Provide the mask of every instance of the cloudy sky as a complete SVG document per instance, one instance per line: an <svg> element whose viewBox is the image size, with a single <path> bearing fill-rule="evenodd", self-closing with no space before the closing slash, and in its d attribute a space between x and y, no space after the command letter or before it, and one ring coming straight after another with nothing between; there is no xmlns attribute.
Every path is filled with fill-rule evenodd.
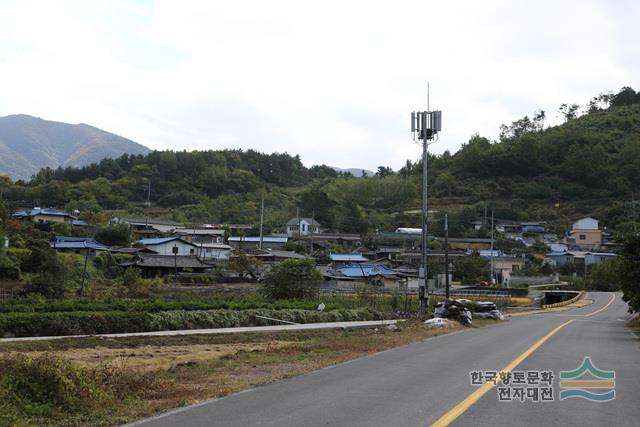
<svg viewBox="0 0 640 427"><path fill-rule="evenodd" d="M418 159L420 148L412 142L408 131L410 110L426 108L426 85L431 82L431 109L443 109L443 132L433 151L455 150L475 132L495 139L499 126L543 108L552 124L559 121L557 110L562 102L585 104L594 94L628 85L640 88L640 2L632 0L528 1L268 1L177 1L57 1L0 0L0 116L21 113L72 123L87 123L129 138L155 149L189 149L245 148L300 154L304 163L369 168L385 165L398 169L406 159Z"/></svg>

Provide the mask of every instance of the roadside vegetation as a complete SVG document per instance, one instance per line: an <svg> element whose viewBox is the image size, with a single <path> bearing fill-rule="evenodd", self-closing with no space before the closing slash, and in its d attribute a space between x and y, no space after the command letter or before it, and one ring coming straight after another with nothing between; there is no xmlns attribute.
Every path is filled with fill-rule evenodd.
<svg viewBox="0 0 640 427"><path fill-rule="evenodd" d="M0 344L0 425L42 426L47 425L116 425L172 408L228 394L423 339L461 329L430 329L418 322L406 321L396 331L384 328L223 335L102 339L92 338L74 340L66 339L43 342L17 342ZM483 320L482 325L494 323Z"/></svg>

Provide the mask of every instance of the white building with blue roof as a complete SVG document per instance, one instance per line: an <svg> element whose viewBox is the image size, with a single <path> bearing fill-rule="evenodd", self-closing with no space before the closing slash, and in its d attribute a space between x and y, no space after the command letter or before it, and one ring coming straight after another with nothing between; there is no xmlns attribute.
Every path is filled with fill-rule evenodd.
<svg viewBox="0 0 640 427"><path fill-rule="evenodd" d="M52 248L59 252L82 254L95 255L101 252L105 252L110 250L110 247L99 242L92 238L82 237L75 237L57 236L50 239L49 244Z"/></svg>
<svg viewBox="0 0 640 427"><path fill-rule="evenodd" d="M50 208L46 208L34 207L33 209L21 210L12 214L12 218L18 219L29 220L36 223L69 223L71 224L78 219L67 212Z"/></svg>

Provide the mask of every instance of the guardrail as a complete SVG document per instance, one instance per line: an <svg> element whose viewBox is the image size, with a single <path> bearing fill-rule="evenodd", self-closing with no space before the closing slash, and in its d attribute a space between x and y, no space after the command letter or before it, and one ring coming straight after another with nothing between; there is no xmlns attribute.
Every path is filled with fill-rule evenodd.
<svg viewBox="0 0 640 427"><path fill-rule="evenodd" d="M573 303L577 301L583 297L585 292L581 291L576 296L568 300L557 303L551 304L543 304L542 307L543 309L560 307L568 305Z"/></svg>

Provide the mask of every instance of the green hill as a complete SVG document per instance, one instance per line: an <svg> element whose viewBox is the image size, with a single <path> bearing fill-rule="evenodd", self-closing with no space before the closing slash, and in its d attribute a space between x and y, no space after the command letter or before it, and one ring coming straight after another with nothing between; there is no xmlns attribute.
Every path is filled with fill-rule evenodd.
<svg viewBox="0 0 640 427"><path fill-rule="evenodd" d="M136 154L145 154L150 151L146 147L124 138L101 130L85 124L74 125L44 120L26 115L12 115L0 118L0 174L4 174L16 179L28 179L39 170L46 167L56 168L60 166L82 166L100 161L105 158L113 158L118 157L125 153Z"/></svg>
<svg viewBox="0 0 640 427"><path fill-rule="evenodd" d="M140 215L147 194L146 183L151 182L151 201L157 213L173 220L216 223L257 223L259 216L260 198L265 196L267 232L283 232L286 221L300 208L301 215L314 216L323 226L335 231L361 232L419 226L419 217L413 211L420 206L420 163L410 161L397 172L382 166L374 176L355 178L326 166L305 167L297 155L260 153L252 150L223 150L196 152L153 152L146 155L128 155L79 168L42 169L29 183L3 182L5 202L11 207L37 205L81 210L82 216L105 219L102 210L124 210ZM430 156L430 208L441 213L432 215L432 232L441 233L440 215L449 212L451 235L472 234L470 222L484 213L485 208L494 209L497 219L545 220L553 231L562 232L577 218L588 215L598 218L604 226L615 229L640 218L640 205L632 206L631 199L640 197L640 96L631 89L625 89L619 94L607 97L605 106L591 105L588 113L578 117L570 110L563 125L544 128L542 114L523 118L502 128L500 140L494 141L475 135L455 153Z"/></svg>

